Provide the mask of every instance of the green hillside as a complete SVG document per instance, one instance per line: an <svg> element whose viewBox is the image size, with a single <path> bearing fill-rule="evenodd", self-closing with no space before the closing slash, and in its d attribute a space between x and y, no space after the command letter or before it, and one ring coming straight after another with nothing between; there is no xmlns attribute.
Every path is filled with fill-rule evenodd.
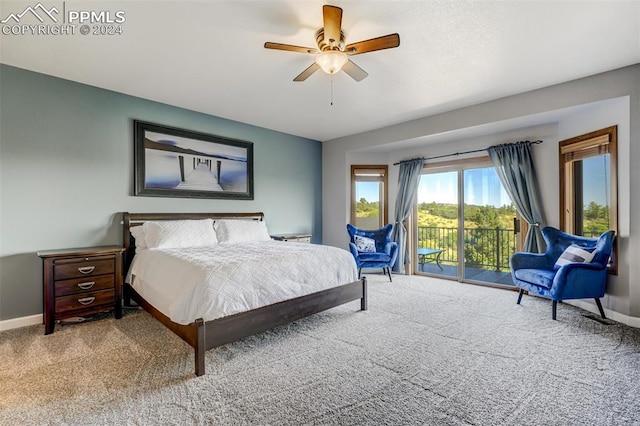
<svg viewBox="0 0 640 426"><path fill-rule="evenodd" d="M508 269L509 258L516 249L513 229L516 210L511 204L499 207L490 206L464 205L464 227L465 265L485 268ZM441 257L443 263L456 264L458 260L458 206L454 204L422 203L418 205L418 248L439 248L445 250ZM609 208L593 202L584 207L584 236L596 235L609 229ZM369 202L363 198L357 203L357 218L377 217L379 210L379 202Z"/></svg>

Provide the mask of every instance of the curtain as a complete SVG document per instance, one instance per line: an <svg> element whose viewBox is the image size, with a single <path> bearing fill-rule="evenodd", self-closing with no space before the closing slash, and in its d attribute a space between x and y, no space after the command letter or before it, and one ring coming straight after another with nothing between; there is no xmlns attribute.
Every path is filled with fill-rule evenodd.
<svg viewBox="0 0 640 426"><path fill-rule="evenodd" d="M406 245L406 239L407 231L404 223L411 213L414 201L416 197L419 181L421 171L423 167L424 160L421 158L403 161L400 164L398 183L398 191L395 208L395 223L393 235L393 240L398 243L398 254L396 262L392 268L394 272L404 273L404 265L408 264L410 259Z"/></svg>
<svg viewBox="0 0 640 426"><path fill-rule="evenodd" d="M515 143L494 146L487 149L489 156L506 191L518 212L529 225L524 244L524 250L530 252L543 252L545 244L542 236L541 229L545 221L543 215L534 163L531 153L531 142L524 141Z"/></svg>

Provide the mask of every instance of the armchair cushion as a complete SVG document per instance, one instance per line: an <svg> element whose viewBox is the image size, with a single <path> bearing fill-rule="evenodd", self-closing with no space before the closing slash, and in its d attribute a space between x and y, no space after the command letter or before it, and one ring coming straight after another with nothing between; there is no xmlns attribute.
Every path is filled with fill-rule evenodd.
<svg viewBox="0 0 640 426"><path fill-rule="evenodd" d="M359 252L359 261L363 263L371 262L390 263L391 258L388 254L381 252L375 252L371 253Z"/></svg>
<svg viewBox="0 0 640 426"><path fill-rule="evenodd" d="M375 240L371 238L355 235L354 239L356 246L358 252L365 253L375 253L376 249Z"/></svg>
<svg viewBox="0 0 640 426"><path fill-rule="evenodd" d="M575 244L572 244L566 248L555 263L554 268L555 269L561 268L560 267L570 263L590 263L595 255L595 247L591 248L581 247Z"/></svg>
<svg viewBox="0 0 640 426"><path fill-rule="evenodd" d="M515 275L516 279L540 286L549 289L551 289L556 274L556 270L532 269L519 269L515 271Z"/></svg>

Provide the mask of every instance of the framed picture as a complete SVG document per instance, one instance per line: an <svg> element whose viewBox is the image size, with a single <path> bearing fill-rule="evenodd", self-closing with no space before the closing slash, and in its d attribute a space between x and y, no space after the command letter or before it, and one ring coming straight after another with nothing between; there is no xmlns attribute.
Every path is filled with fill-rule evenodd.
<svg viewBox="0 0 640 426"><path fill-rule="evenodd" d="M253 186L253 143L134 120L135 164L135 196L144 196L237 199L254 199Z"/></svg>

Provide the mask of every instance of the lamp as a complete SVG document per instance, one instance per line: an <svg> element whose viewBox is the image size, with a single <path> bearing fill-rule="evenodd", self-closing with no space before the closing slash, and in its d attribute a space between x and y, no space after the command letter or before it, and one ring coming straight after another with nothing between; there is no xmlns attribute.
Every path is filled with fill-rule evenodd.
<svg viewBox="0 0 640 426"><path fill-rule="evenodd" d="M322 69L325 73L330 74L334 74L340 71L345 64L347 63L348 59L346 54L338 50L325 50L316 56L315 61Z"/></svg>

